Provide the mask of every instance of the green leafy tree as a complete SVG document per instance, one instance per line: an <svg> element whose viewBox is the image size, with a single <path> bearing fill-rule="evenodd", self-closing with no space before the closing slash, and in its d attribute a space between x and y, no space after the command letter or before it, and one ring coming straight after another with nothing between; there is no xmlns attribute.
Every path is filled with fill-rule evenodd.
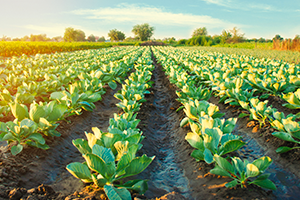
<svg viewBox="0 0 300 200"><path fill-rule="evenodd" d="M221 36L221 43L223 44L227 42L227 40L231 38L232 36L230 32L225 30L223 30L220 36Z"/></svg>
<svg viewBox="0 0 300 200"><path fill-rule="evenodd" d="M176 38L175 37L172 37L168 38L164 38L162 41L165 43L170 44L174 43L172 44L176 43Z"/></svg>
<svg viewBox="0 0 300 200"><path fill-rule="evenodd" d="M187 40L188 39L180 39L177 43L177 44L182 45L186 44Z"/></svg>
<svg viewBox="0 0 300 200"><path fill-rule="evenodd" d="M237 43L242 42L245 40L244 35L245 34L239 33L240 31L241 30L236 28L238 27L235 27L231 30L228 31L232 34L232 38L227 42Z"/></svg>
<svg viewBox="0 0 300 200"><path fill-rule="evenodd" d="M31 40L29 41L49 41L50 39L51 38L47 38L46 35L47 34L43 34L35 35L31 34L29 39Z"/></svg>
<svg viewBox="0 0 300 200"><path fill-rule="evenodd" d="M75 30L74 28L70 27L69 27L65 29L64 38L63 36L64 40L64 41L68 42L81 41L85 41L85 33L81 30Z"/></svg>
<svg viewBox="0 0 300 200"><path fill-rule="evenodd" d="M147 23L143 23L145 24L135 25L132 30L132 32L140 39L138 40L145 41L146 41L150 39L154 32L154 27L152 27Z"/></svg>
<svg viewBox="0 0 300 200"><path fill-rule="evenodd" d="M101 37L96 41L99 42L105 42L105 37L103 36Z"/></svg>
<svg viewBox="0 0 300 200"><path fill-rule="evenodd" d="M76 41L85 41L85 33L81 30L76 30Z"/></svg>
<svg viewBox="0 0 300 200"><path fill-rule="evenodd" d="M207 31L206 27L201 27L203 28L199 28L195 30L194 31L192 35L192 37L202 36L206 36L207 35Z"/></svg>
<svg viewBox="0 0 300 200"><path fill-rule="evenodd" d="M92 34L89 36L88 36L87 40L90 42L95 42L96 41L96 37Z"/></svg>
<svg viewBox="0 0 300 200"><path fill-rule="evenodd" d="M284 39L278 34L276 35L275 36L272 40L276 40L281 41Z"/></svg>
<svg viewBox="0 0 300 200"><path fill-rule="evenodd" d="M108 36L109 38L110 36L110 40L113 41L120 41L125 39L125 34L122 32L117 30L117 29L113 29L109 31Z"/></svg>
<svg viewBox="0 0 300 200"><path fill-rule="evenodd" d="M261 37L261 38L258 39L258 43L259 42L263 43L266 42L266 39Z"/></svg>

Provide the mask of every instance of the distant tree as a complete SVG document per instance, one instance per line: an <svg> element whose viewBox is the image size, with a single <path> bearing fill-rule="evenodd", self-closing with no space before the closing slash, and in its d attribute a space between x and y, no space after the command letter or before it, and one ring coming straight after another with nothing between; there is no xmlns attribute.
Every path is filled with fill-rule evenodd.
<svg viewBox="0 0 300 200"><path fill-rule="evenodd" d="M223 38L219 35L214 35L212 38L212 43L213 45L220 44L222 39Z"/></svg>
<svg viewBox="0 0 300 200"><path fill-rule="evenodd" d="M231 33L225 30L223 30L220 36L221 36L221 42L222 44L226 43L226 41L232 37Z"/></svg>
<svg viewBox="0 0 300 200"><path fill-rule="evenodd" d="M88 36L87 40L90 42L95 42L96 40L95 36L92 34L89 36Z"/></svg>
<svg viewBox="0 0 300 200"><path fill-rule="evenodd" d="M188 39L181 39L176 43L180 45L186 44L187 40Z"/></svg>
<svg viewBox="0 0 300 200"><path fill-rule="evenodd" d="M23 36L25 37L21 38L21 41L30 41L30 40L29 36Z"/></svg>
<svg viewBox="0 0 300 200"><path fill-rule="evenodd" d="M19 38L13 38L12 41L21 41L21 39Z"/></svg>
<svg viewBox="0 0 300 200"><path fill-rule="evenodd" d="M245 34L239 33L240 30L236 28L238 27L235 27L231 30L228 31L232 34L232 39L231 37L229 41L226 42L229 42L236 43L243 42L245 40L244 36Z"/></svg>
<svg viewBox="0 0 300 200"><path fill-rule="evenodd" d="M176 43L176 38L175 37L172 37L168 38L164 38L162 41L165 43L169 44Z"/></svg>
<svg viewBox="0 0 300 200"><path fill-rule="evenodd" d="M42 34L36 35L31 34L29 38L31 42L32 41L49 41L50 39L51 38L47 38L46 34Z"/></svg>
<svg viewBox="0 0 300 200"><path fill-rule="evenodd" d="M259 42L263 43L266 42L266 39L265 39L261 37L261 38L258 39L258 43Z"/></svg>
<svg viewBox="0 0 300 200"><path fill-rule="evenodd" d="M192 37L202 36L206 36L207 35L207 31L206 27L201 27L203 28L199 28L195 30L194 31L192 35Z"/></svg>
<svg viewBox="0 0 300 200"><path fill-rule="evenodd" d="M105 42L105 37L103 36L101 37L96 41L99 42Z"/></svg>
<svg viewBox="0 0 300 200"><path fill-rule="evenodd" d="M150 39L154 32L154 27L152 27L147 23L143 23L145 24L135 25L132 30L132 32L140 39L138 40L145 41L150 40Z"/></svg>
<svg viewBox="0 0 300 200"><path fill-rule="evenodd" d="M272 40L276 40L281 41L284 39L278 34L276 35L275 36Z"/></svg>
<svg viewBox="0 0 300 200"><path fill-rule="evenodd" d="M81 30L77 29L76 32L76 40L74 41L85 41L85 33Z"/></svg>
<svg viewBox="0 0 300 200"><path fill-rule="evenodd" d="M63 41L63 37L61 36L55 36L57 37L53 37L51 40L56 42L60 42Z"/></svg>
<svg viewBox="0 0 300 200"><path fill-rule="evenodd" d="M74 28L70 27L69 27L65 29L64 38L63 36L64 40L64 41L68 42L81 41L85 41L85 33L81 30L75 30Z"/></svg>
<svg viewBox="0 0 300 200"><path fill-rule="evenodd" d="M125 39L125 34L122 32L117 30L117 29L113 29L109 31L108 36L109 38L110 36L110 40L113 41L121 41Z"/></svg>
<svg viewBox="0 0 300 200"><path fill-rule="evenodd" d="M11 41L11 38L4 35L2 36L4 37L0 38L0 41Z"/></svg>

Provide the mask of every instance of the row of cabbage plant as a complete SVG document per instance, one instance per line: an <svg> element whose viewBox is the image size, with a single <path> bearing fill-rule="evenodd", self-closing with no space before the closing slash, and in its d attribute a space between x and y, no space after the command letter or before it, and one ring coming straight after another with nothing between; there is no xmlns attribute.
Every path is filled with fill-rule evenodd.
<svg viewBox="0 0 300 200"><path fill-rule="evenodd" d="M14 102L25 104L29 104L35 101L45 101L49 100L50 93L57 91L62 91L69 86L68 85L76 80L84 80L87 73L92 75L96 71L99 78L104 78L105 73L114 73L110 68L121 65L127 65L133 59L128 57L128 54L134 57L139 56L141 49L136 48L124 49L122 50L90 50L79 52L30 56L32 57L24 56L17 58L18 57L6 60L0 67L0 117L10 115L10 108L9 103ZM101 69L104 74L102 77L100 73ZM107 82L107 77L101 82Z"/></svg>
<svg viewBox="0 0 300 200"><path fill-rule="evenodd" d="M148 47L144 52L141 59L139 58L135 67L135 71L123 82L121 90L117 92L114 96L121 101L116 105L124 111L120 114L114 114L114 117L109 120L108 132L103 132L94 126L92 129L93 133L85 133L87 140L83 139L79 139L73 140L73 143L81 153L86 162L74 162L65 167L72 175L86 183L93 183L98 187L103 188L107 196L111 200L132 200L130 190L143 194L148 189L147 180L128 180L128 177L136 175L143 171L151 163L154 158L143 155L139 157L136 154L142 147L141 141L143 140L142 132L137 127L140 120L136 119L137 115L142 103L145 102L145 94L149 93L148 89L151 87L152 83L150 80L154 67L151 60L151 53ZM126 178L126 182L122 182Z"/></svg>
<svg viewBox="0 0 300 200"><path fill-rule="evenodd" d="M232 78L239 78L244 80L239 87L242 91L247 90L247 95L259 94L264 93L259 97L262 99L266 98L271 95L275 95L278 96L288 103L282 105L292 109L300 109L300 65L293 64L269 59L259 59L249 56L225 55L220 53L216 53L201 51L190 51L182 49L178 50L171 50L173 58L184 65L188 66L192 70L198 75L201 76L201 81L206 81L209 83L207 84L214 83L220 84L220 80L222 82L221 87L229 89L233 86L229 84Z"/></svg>
<svg viewBox="0 0 300 200"><path fill-rule="evenodd" d="M268 100L262 101L260 100L261 96L257 96L257 88L253 87L249 82L249 76L254 76L254 74L249 74L247 75L249 68L242 69L240 68L235 68L235 65L231 66L224 61L223 65L220 64L217 69L197 64L195 62L183 61L184 58L189 59L189 54L183 51L179 60L171 54L172 50L164 48L165 49L161 49L165 55L170 55L174 60L174 62L182 65L200 85L211 88L213 92L216 96L220 97L220 101L230 105L237 106L248 111L248 113L241 113L240 117L250 116L248 118L258 121L260 126L270 123L272 127L278 131L272 133L272 135L285 141L295 143L293 147L283 146L279 147L276 151L278 153L284 153L291 150L300 148L300 123L295 120L300 117L300 111L297 115L291 114L286 116L281 112L271 106L268 106ZM300 103L297 99L297 94L300 98L299 89L294 93L283 94L283 96L287 96L291 101ZM290 76L297 82L292 82L296 87L299 80L298 75L299 72L295 72L296 74ZM197 63L206 62L198 59ZM289 69L281 68L288 72ZM288 67L285 64L284 67ZM292 72L294 72L292 67Z"/></svg>
<svg viewBox="0 0 300 200"><path fill-rule="evenodd" d="M246 159L242 161L239 157L223 158L226 154L237 150L245 144L240 136L235 135L231 133L235 127L236 121L237 119L230 118L225 120L220 118L225 114L220 113L218 106L206 101L210 98L211 93L208 89L200 87L195 87L196 81L190 78L190 76L183 67L174 63L174 60L163 54L157 49L153 49L155 56L164 69L169 78L170 82L176 85L181 91L176 92L179 98L178 100L183 104L184 111L187 117L182 120L180 125L184 126L189 123L192 132L187 133L185 138L192 147L196 148L191 155L193 157L198 161L204 161L209 164L215 163L215 167L210 172L213 174L230 177L234 180L224 185L229 188L239 185L244 188L248 184L254 184L264 188L275 190L276 188L275 184L267 178L271 175L264 172L272 162L271 158L267 156L262 157L251 162Z"/></svg>
<svg viewBox="0 0 300 200"><path fill-rule="evenodd" d="M37 147L43 149L48 149L49 147L46 143L45 136L60 136L60 133L56 129L59 125L57 122L75 114L79 115L83 109L91 112L95 107L94 102L101 100L102 96L105 92L104 86L107 82L114 90L117 86L116 81L119 82L127 76L127 74L133 67L138 58L137 56L141 55L142 48L141 50L131 53L132 57L128 57L126 60L126 64L120 65L118 61L113 65L106 66L86 73L81 72L78 76L78 80L67 86L61 91L51 93L49 100L45 102L41 101L38 103L35 101L28 105L20 103L17 101L7 102L15 119L5 123L0 121L0 141L7 141L8 144L12 143L11 152L14 156L23 150L23 146L26 145Z"/></svg>

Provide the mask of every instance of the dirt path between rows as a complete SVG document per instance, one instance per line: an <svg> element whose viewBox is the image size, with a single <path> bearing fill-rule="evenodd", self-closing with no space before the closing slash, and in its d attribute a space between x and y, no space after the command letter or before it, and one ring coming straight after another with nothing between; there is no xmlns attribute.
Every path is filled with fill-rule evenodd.
<svg viewBox="0 0 300 200"><path fill-rule="evenodd" d="M141 151L149 156L155 155L156 157L150 166L142 173L137 177L149 179L149 189L145 195L149 198L157 198L165 194L167 199L224 199L228 198L233 199L264 199L275 198L272 194L252 185L247 189L243 189L239 188L230 190L225 188L225 182L231 180L224 178L218 178L208 174L209 170L214 166L200 162L196 162L190 155L193 149L185 140L185 136L189 129L187 128L180 128L179 124L184 115L183 111L174 112L180 105L176 100L177 96L175 92L177 88L170 83L159 65L155 64L156 67L153 73L152 81L154 81L153 87L151 88L152 94L146 97L147 102L143 104L142 108L138 115L141 120L139 127L144 133L146 137L143 141L143 147Z"/></svg>

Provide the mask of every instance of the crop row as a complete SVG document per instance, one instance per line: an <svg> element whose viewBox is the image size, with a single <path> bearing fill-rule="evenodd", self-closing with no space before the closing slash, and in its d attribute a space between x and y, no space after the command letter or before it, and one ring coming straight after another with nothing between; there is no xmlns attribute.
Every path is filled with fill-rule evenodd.
<svg viewBox="0 0 300 200"><path fill-rule="evenodd" d="M235 127L236 119L231 118L226 120L221 118L224 114L219 112L219 107L206 101L211 97L211 91L208 89L201 86L197 87L197 81L191 77L183 67L174 63L173 59L160 52L158 49L154 49L154 54L160 64L161 64L169 78L170 82L176 85L181 91L176 92L179 98L178 100L183 104L184 111L187 117L181 121L181 126L189 124L192 131L186 135L186 139L191 146L195 148L191 155L193 157L198 161L204 161L209 164L215 163L215 167L210 171L211 173L232 178L233 180L225 185L230 188L239 185L244 188L248 184L254 184L264 188L276 190L276 185L267 178L271 175L264 172L272 162L272 159L266 156L260 158L253 161L252 163L247 160L243 160L238 157L230 158L231 162L230 163L228 158L223 158L223 156L240 148L245 144L240 136L235 135L231 133Z"/></svg>
<svg viewBox="0 0 300 200"><path fill-rule="evenodd" d="M55 129L58 127L57 121L64 120L68 117L75 114L80 115L82 109L92 111L95 107L94 102L101 100L101 96L105 93L104 85L107 84L114 90L117 86L116 82L119 82L125 78L136 62L144 50L143 48L122 49L118 54L122 52L121 56L115 56L114 52L106 56L106 59L114 58L115 61L99 61L97 55L97 51L90 51L80 52L82 56L77 55L67 56L62 60L75 57L75 61L67 65L54 65L55 60L51 60L48 66L37 68L39 62L32 61L35 65L34 73L40 69L38 73L31 75L35 78L44 78L40 81L29 81L26 77L26 69L19 68L20 73L15 76L15 79L21 79L20 85L18 85L16 94L13 96L8 90L12 86L7 83L1 95L1 110L6 109L6 114L10 114L14 117L14 121L0 122L0 140L13 144L11 151L13 155L20 153L24 145L28 145L44 149L50 148L46 143L44 137L55 136L61 136ZM46 97L37 103L36 92L41 91ZM56 74L61 66L65 66L65 73ZM32 97L24 102L26 95ZM14 67L14 65L10 65L8 60L8 67ZM31 67L26 68L30 71ZM100 54L100 57L105 56ZM13 75L13 72L8 75ZM7 76L6 83L9 76Z"/></svg>
<svg viewBox="0 0 300 200"><path fill-rule="evenodd" d="M300 82L298 66L286 64L270 60L266 60L271 63L268 64L258 60L254 61L247 57L238 59L238 58L233 59L232 56L217 54L212 54L205 52L200 53L198 52L174 52L171 49L163 48L162 52L172 58L170 62L181 65L191 74L190 78L196 81L198 85L210 88L215 95L220 97L220 101L234 106L238 106L242 109L247 110L247 113L242 113L239 117L249 116L249 118L258 121L261 126L269 122L273 128L278 130L271 135L286 141L300 144L300 123L295 120L300 117L300 113L295 115L291 114L286 116L275 108L268 106L268 100L262 101L259 99L264 99L271 95L277 95L289 101L283 105L292 108L299 108L300 104L300 93L299 84ZM275 151L278 153L283 153L300 147L299 145L292 147L284 146L280 147ZM213 55L218 55L218 57L213 57ZM198 56L193 57L194 53ZM246 60L248 62L242 63ZM249 62L253 64L251 66Z"/></svg>
<svg viewBox="0 0 300 200"><path fill-rule="evenodd" d="M107 196L110 200L122 199L127 200L131 199L131 193L127 190L132 190L143 195L148 188L146 180L128 180L128 177L136 175L143 171L152 161L154 157L148 157L144 155L137 157L136 154L142 147L141 141L143 140L142 132L137 127L140 121L136 117L142 103L145 102L145 94L149 93L148 89L151 87L152 82L150 81L152 73L150 72L154 69L151 58L151 52L148 47L137 61L135 68L135 72L131 73L129 77L123 82L121 90L114 95L121 102L115 105L123 110L122 114L114 114L114 117L109 120L108 132L103 132L96 127L92 127L93 133L85 133L87 140L81 139L73 140L73 143L81 153L85 161L84 163L75 162L68 165L67 169L72 175L86 183L93 182L98 187L103 188ZM122 182L126 178L127 182Z"/></svg>
<svg viewBox="0 0 300 200"><path fill-rule="evenodd" d="M127 55L132 53L133 58L135 58L136 49L121 49L95 50L90 50L78 52L54 54L47 55L23 56L22 57L9 59L2 63L2 68L0 68L0 115L7 116L10 111L9 102L16 102L24 104L29 104L35 101L48 101L51 93L57 91L63 91L71 83L78 80L82 82L80 85L88 85L88 80L91 81L96 76L101 76L101 82L107 83L111 76L117 75L116 70L112 70L115 66L119 68L123 65L124 69L131 62L135 61Z"/></svg>
<svg viewBox="0 0 300 200"><path fill-rule="evenodd" d="M105 42L101 43L89 42L71 42L73 43L65 42L34 42L16 41L10 42L12 41L6 42L8 41L0 41L0 58L3 57L8 57L25 55L46 54L54 53L59 52L67 52L80 50L93 49L106 48L110 47L115 46L134 45L136 43L124 42L111 43Z"/></svg>

